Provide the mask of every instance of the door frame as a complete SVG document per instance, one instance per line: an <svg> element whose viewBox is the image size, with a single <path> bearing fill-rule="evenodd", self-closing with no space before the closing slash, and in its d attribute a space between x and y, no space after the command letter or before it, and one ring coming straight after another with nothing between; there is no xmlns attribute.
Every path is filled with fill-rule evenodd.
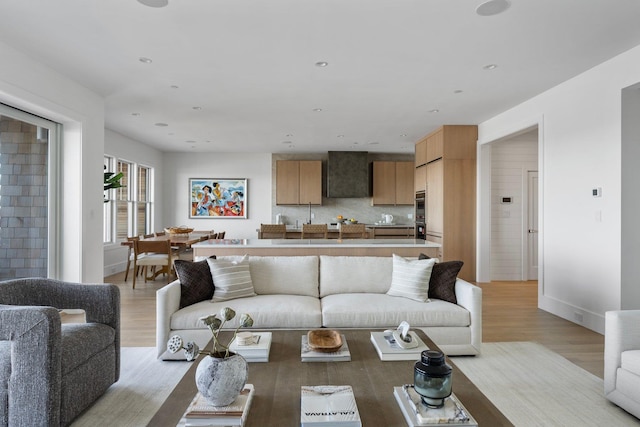
<svg viewBox="0 0 640 427"><path fill-rule="evenodd" d="M476 251L477 255L476 272L477 282L491 282L491 158L492 154L491 143L509 139L519 134L527 132L537 127L538 131L538 172L539 176L538 197L538 291L539 301L544 292L544 165L544 116L540 115L518 123L507 123L498 131L491 134L483 134L480 125L477 152L477 189L476 224L477 228Z"/></svg>

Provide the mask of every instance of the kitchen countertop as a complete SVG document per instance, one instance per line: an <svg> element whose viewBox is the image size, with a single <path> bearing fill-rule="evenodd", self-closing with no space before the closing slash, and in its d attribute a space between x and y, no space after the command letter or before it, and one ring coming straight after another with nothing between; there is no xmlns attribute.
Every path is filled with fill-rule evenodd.
<svg viewBox="0 0 640 427"><path fill-rule="evenodd" d="M205 241L194 244L191 248L197 249L223 247L227 247L231 246L253 248L277 248L324 247L331 246L349 248L374 247L394 247L417 248L440 248L440 244L419 239L345 239L341 240L331 239L217 239L219 240L210 239Z"/></svg>

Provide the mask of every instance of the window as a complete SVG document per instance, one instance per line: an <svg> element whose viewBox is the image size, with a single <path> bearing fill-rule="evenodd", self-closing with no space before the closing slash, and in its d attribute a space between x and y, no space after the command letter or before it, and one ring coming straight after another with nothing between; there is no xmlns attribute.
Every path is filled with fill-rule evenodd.
<svg viewBox="0 0 640 427"><path fill-rule="evenodd" d="M152 229L152 216L151 175L151 168L111 157L105 156L105 163L108 172L122 173L121 188L106 191L104 215L104 243L112 243L126 240L127 236L132 236L149 233Z"/></svg>

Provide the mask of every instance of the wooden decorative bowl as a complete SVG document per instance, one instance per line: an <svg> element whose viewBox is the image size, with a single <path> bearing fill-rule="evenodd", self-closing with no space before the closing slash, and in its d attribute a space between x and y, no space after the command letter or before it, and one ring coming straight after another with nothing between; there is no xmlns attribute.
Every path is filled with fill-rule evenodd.
<svg viewBox="0 0 640 427"><path fill-rule="evenodd" d="M318 329L309 331L307 335L309 345L313 350L323 352L336 352L341 348L343 344L341 335L338 331L329 329Z"/></svg>
<svg viewBox="0 0 640 427"><path fill-rule="evenodd" d="M165 231L170 234L187 234L192 233L194 229L193 228L181 227L168 227L170 228L165 228Z"/></svg>

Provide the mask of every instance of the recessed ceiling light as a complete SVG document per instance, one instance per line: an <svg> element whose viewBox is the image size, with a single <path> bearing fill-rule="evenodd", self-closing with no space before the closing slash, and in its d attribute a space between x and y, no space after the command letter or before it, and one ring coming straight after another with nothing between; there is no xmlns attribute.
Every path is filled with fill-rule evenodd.
<svg viewBox="0 0 640 427"><path fill-rule="evenodd" d="M174 89L178 89L180 87L177 85L171 85L170 88Z"/></svg>
<svg viewBox="0 0 640 427"><path fill-rule="evenodd" d="M338 138L342 138L346 135L342 134L337 135Z"/></svg>
<svg viewBox="0 0 640 427"><path fill-rule="evenodd" d="M282 141L282 144L292 144L292 141Z"/></svg>
<svg viewBox="0 0 640 427"><path fill-rule="evenodd" d="M291 137L294 135L292 134L286 134L285 137Z"/></svg>
<svg viewBox="0 0 640 427"><path fill-rule="evenodd" d="M315 63L315 66L320 67L324 67L328 66L328 62L322 61L320 61Z"/></svg>
<svg viewBox="0 0 640 427"><path fill-rule="evenodd" d="M321 112L324 111L320 108L314 108L313 111L316 112Z"/></svg>
<svg viewBox="0 0 640 427"><path fill-rule="evenodd" d="M379 142L375 141L376 142L369 142L369 145L379 145Z"/></svg>
<svg viewBox="0 0 640 427"><path fill-rule="evenodd" d="M197 142L193 140L188 140L184 142L189 143L191 143L192 144Z"/></svg>
<svg viewBox="0 0 640 427"><path fill-rule="evenodd" d="M202 107L198 106L195 106L191 108L194 110L202 110Z"/></svg>
<svg viewBox="0 0 640 427"><path fill-rule="evenodd" d="M488 64L483 67L483 69L488 70L493 70L497 68L499 66L496 64Z"/></svg>
<svg viewBox="0 0 640 427"><path fill-rule="evenodd" d="M140 56L139 61L145 63L145 64L149 64L153 62L153 60L149 58L145 57L141 57Z"/></svg>
<svg viewBox="0 0 640 427"><path fill-rule="evenodd" d="M403 134L405 133L399 135L402 137L406 137L407 135L408 134Z"/></svg>
<svg viewBox="0 0 640 427"><path fill-rule="evenodd" d="M509 0L489 0L479 5L476 9L476 13L481 16L491 16L499 14L505 11L509 8L511 4Z"/></svg>
<svg viewBox="0 0 640 427"><path fill-rule="evenodd" d="M458 94L463 93L463 90L456 90L455 89L454 94Z"/></svg>
<svg viewBox="0 0 640 427"><path fill-rule="evenodd" d="M169 125L166 123L158 122L160 123L155 123L155 126L163 127L167 127Z"/></svg>
<svg viewBox="0 0 640 427"><path fill-rule="evenodd" d="M168 4L168 0L138 0L138 2L146 6L155 8L166 7Z"/></svg>
<svg viewBox="0 0 640 427"><path fill-rule="evenodd" d="M130 114L133 116L137 116L136 117L141 115L141 113L135 112Z"/></svg>
<svg viewBox="0 0 640 427"><path fill-rule="evenodd" d="M430 112L428 113L439 113L440 110L438 109L433 109L428 111Z"/></svg>

